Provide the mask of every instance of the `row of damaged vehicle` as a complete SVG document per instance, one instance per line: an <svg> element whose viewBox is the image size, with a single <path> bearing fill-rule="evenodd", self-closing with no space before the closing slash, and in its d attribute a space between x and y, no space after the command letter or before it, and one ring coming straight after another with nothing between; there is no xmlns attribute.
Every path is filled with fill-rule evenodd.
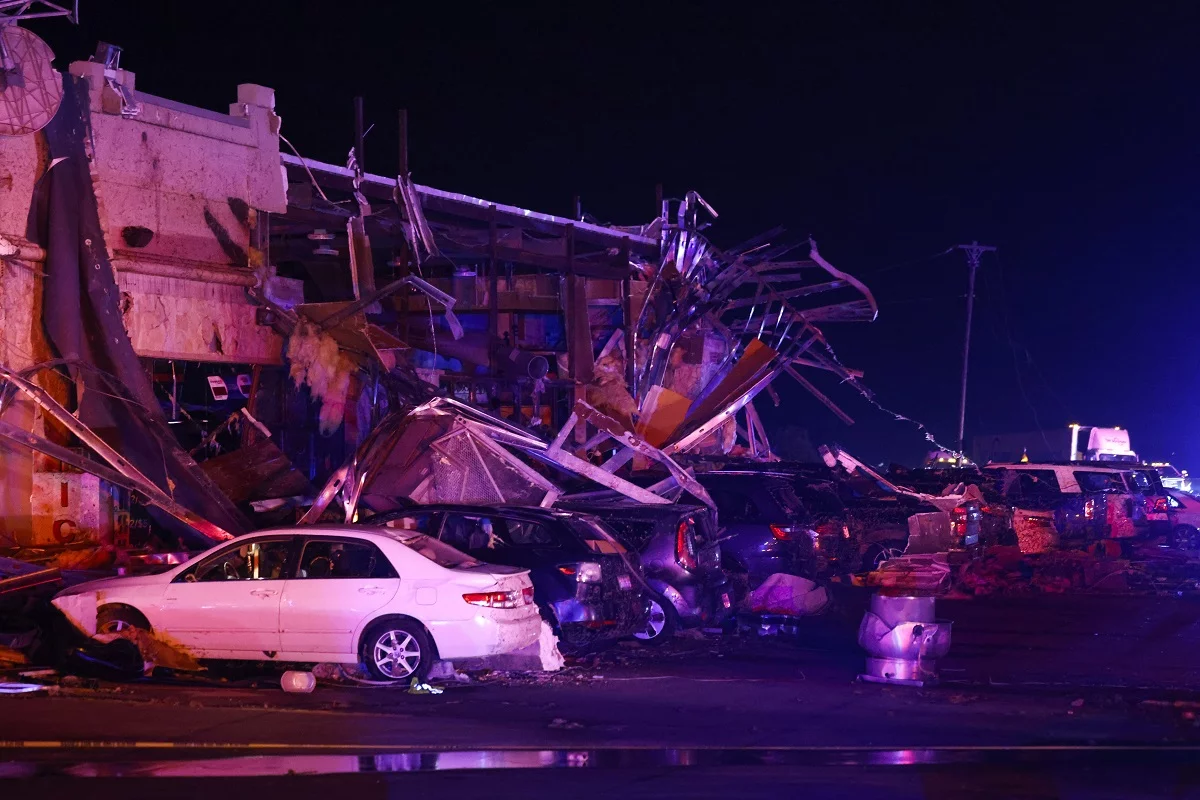
<svg viewBox="0 0 1200 800"><path fill-rule="evenodd" d="M291 526L242 536L158 574L85 583L63 592L55 603L79 621L81 607L96 609L89 633L118 634L130 628L146 629L200 658L298 663L359 663L374 679L395 681L423 678L435 661L482 657L522 649L538 640L544 622L554 631L563 652L580 652L629 637L656 645L681 628L724 625L758 588L779 573L819 581L834 575L872 570L901 554L943 552L971 554L991 545L1017 544L1031 552L1150 529L1160 488L1139 468L1090 465L991 465L982 471L920 470L883 476L845 454L827 451L825 464L734 462L696 464L695 475L715 509L697 501L643 504L615 492L594 492L543 507L515 504L416 503L393 497L382 511L360 503L355 524Z"/></svg>
<svg viewBox="0 0 1200 800"><path fill-rule="evenodd" d="M718 528L718 516L701 503L640 504L616 495L564 502L553 508L514 505L414 504L395 499L402 507L376 513L361 505L356 524L290 526L240 536L159 573L86 582L61 592L54 603L87 633L108 636L144 630L200 659L306 664L327 662L359 665L375 680L400 681L423 678L435 661L483 657L515 651L538 641L543 621L556 633L561 650L578 653L629 636L653 645L667 640L678 628L723 624L750 589L776 573L816 576L814 512L781 489L790 484L778 473L763 473L751 481L734 472L701 475L731 519ZM751 504L762 487L778 505L753 515L733 513L726 496L742 496Z"/></svg>
<svg viewBox="0 0 1200 800"><path fill-rule="evenodd" d="M239 536L160 573L89 581L60 592L53 603L86 633L101 637L128 636L142 630L197 659L295 664L335 663L360 666L373 680L385 681L423 680L435 661L486 657L508 653L537 643L547 622L564 652L580 652L629 635L655 642L669 637L679 624L700 624L728 606L728 596L712 593L722 585L715 537L705 528L704 507L616 505L609 511L641 552L626 547L606 522L586 511L503 505L483 506L433 504L369 515L355 525L296 525Z"/></svg>

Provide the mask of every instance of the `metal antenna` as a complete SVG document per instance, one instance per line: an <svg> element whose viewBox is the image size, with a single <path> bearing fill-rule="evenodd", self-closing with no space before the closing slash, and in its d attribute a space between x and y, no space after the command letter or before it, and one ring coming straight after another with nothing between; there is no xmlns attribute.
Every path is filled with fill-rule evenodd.
<svg viewBox="0 0 1200 800"><path fill-rule="evenodd" d="M970 341L972 325L976 270L982 253L996 251L996 247L980 245L976 240L968 245L957 245L954 249L962 250L966 253L969 272L966 327L964 340L959 419L957 442L959 467L964 464L964 435Z"/></svg>

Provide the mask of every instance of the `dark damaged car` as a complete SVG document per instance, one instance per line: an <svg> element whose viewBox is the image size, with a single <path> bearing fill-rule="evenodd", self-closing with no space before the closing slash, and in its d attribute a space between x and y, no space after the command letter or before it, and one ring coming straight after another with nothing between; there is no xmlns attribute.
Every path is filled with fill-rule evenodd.
<svg viewBox="0 0 1200 800"><path fill-rule="evenodd" d="M620 543L601 520L591 514L518 506L425 505L376 515L363 524L414 530L427 534L483 562L529 569L534 588L534 600L559 637L563 652L578 652L643 631L647 618L646 585L638 556Z"/></svg>
<svg viewBox="0 0 1200 800"><path fill-rule="evenodd" d="M962 486L954 487L968 493L957 498L939 496L945 483L925 495L864 471L850 473L821 464L778 462L766 466L742 465L713 470L698 476L720 505L724 502L736 516L755 510L743 505L748 498L758 509L779 507L773 514L786 514L792 521L788 527L806 533L807 549L801 575L840 574L876 569L885 561L903 554L972 551L994 544L1006 544L1013 540L1010 510L1001 502L992 502L981 492ZM788 490L780 489L780 482L788 484ZM722 523L728 519L722 508ZM732 497L727 491L737 489Z"/></svg>
<svg viewBox="0 0 1200 800"><path fill-rule="evenodd" d="M818 574L821 566L814 552L814 542L819 536L818 528L823 524L836 524L836 520L810 514L794 490L791 476L760 471L729 470L701 473L696 476L717 506L719 521L723 528L720 544L722 562L727 571L743 579L752 590L772 574L787 573L812 578Z"/></svg>
<svg viewBox="0 0 1200 800"><path fill-rule="evenodd" d="M719 624L729 615L732 601L722 566L718 535L711 510L702 505L678 504L642 504L623 498L559 503L558 508L590 513L599 516L625 546L639 555L648 585L653 591L648 598L649 611L645 627L634 636L646 644L658 644L670 638L677 629Z"/></svg>

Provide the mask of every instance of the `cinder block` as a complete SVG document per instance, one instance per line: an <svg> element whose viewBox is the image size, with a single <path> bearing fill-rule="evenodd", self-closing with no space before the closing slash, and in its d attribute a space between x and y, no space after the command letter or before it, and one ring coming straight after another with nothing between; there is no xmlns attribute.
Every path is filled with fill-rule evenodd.
<svg viewBox="0 0 1200 800"><path fill-rule="evenodd" d="M239 84L237 88L237 102L274 110L275 106L275 94L273 89L255 84Z"/></svg>

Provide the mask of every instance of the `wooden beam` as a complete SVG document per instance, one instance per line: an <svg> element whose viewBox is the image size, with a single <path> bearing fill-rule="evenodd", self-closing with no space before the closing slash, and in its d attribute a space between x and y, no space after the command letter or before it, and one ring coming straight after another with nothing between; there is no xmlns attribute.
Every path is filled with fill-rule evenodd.
<svg viewBox="0 0 1200 800"><path fill-rule="evenodd" d="M406 177L409 175L408 140L408 117L406 109L400 109L398 113L398 121L399 125L398 142L399 147L398 158L398 168L399 174Z"/></svg>

